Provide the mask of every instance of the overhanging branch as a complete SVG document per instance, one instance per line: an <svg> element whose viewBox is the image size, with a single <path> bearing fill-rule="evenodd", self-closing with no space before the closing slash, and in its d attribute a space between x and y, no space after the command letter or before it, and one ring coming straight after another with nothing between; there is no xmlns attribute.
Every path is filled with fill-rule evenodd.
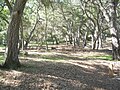
<svg viewBox="0 0 120 90"><path fill-rule="evenodd" d="M7 0L5 0L5 2L11 14L13 8L12 7L9 1Z"/></svg>

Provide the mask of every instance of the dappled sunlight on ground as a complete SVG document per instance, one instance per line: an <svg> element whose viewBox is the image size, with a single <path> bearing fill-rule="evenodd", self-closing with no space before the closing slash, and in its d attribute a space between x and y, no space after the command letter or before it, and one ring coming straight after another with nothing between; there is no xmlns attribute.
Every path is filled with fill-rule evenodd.
<svg viewBox="0 0 120 90"><path fill-rule="evenodd" d="M110 65L112 61L108 61L101 59L102 60L95 58L94 60L93 57L89 58L85 57L88 55L89 57L91 54L98 55L108 55L106 52L106 54L103 52L80 52L71 53L73 52L66 53L58 52L38 52L30 51L29 50L28 55L24 56L22 55L20 58L21 64L22 62L22 67L17 69L18 70L0 70L0 90L119 90L120 88L120 81L109 77L108 74L108 69L109 63Z"/></svg>
<svg viewBox="0 0 120 90"><path fill-rule="evenodd" d="M1 71L0 72L1 73L3 74L1 75L0 79L1 77L0 81L1 83L7 86L9 86L9 85L13 87L19 86L21 82L21 80L18 80L17 77L21 77L19 76L23 75L23 73L19 71L13 70L9 70L11 71L3 71L5 72Z"/></svg>
<svg viewBox="0 0 120 90"><path fill-rule="evenodd" d="M93 63L89 63L88 61L84 62L86 61L77 61L72 60L68 61L64 61L63 63L67 63L75 65L83 68L92 70L96 70L97 69L93 67Z"/></svg>

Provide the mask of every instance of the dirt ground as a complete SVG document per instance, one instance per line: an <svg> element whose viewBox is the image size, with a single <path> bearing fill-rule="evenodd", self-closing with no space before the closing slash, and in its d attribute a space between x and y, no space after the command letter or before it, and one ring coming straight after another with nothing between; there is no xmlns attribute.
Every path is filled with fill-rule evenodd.
<svg viewBox="0 0 120 90"><path fill-rule="evenodd" d="M110 77L108 74L108 66L112 64L110 63L115 63L112 61L108 61L103 59L93 58L93 54L94 56L97 55L101 56L104 55L108 55L112 52L110 51L103 50L99 51L89 51L69 52L59 52L55 51L45 52L28 52L28 56L19 57L22 64L22 67L16 70L4 70L0 69L0 90L120 90L120 79L116 77Z"/></svg>

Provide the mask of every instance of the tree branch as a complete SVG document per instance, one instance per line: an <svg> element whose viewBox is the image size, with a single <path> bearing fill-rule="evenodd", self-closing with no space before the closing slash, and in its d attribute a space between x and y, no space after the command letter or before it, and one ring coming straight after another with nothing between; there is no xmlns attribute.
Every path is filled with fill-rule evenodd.
<svg viewBox="0 0 120 90"><path fill-rule="evenodd" d="M5 0L6 5L7 5L10 12L11 13L13 8L12 7L9 1L7 0Z"/></svg>

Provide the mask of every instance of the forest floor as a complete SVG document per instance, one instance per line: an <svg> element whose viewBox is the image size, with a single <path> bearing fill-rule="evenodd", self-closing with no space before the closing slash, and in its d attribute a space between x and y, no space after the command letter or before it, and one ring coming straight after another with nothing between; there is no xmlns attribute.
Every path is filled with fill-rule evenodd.
<svg viewBox="0 0 120 90"><path fill-rule="evenodd" d="M110 77L108 72L109 72L108 68L112 63L119 62L117 61L111 61L111 51L109 50L97 50L99 51L91 50L83 50L75 52L71 51L58 51L54 50L47 52L43 52L28 50L28 55L26 56L21 55L20 58L20 62L22 63L22 67L17 69L18 70L4 70L0 69L0 90L120 90L120 79L116 77Z"/></svg>

